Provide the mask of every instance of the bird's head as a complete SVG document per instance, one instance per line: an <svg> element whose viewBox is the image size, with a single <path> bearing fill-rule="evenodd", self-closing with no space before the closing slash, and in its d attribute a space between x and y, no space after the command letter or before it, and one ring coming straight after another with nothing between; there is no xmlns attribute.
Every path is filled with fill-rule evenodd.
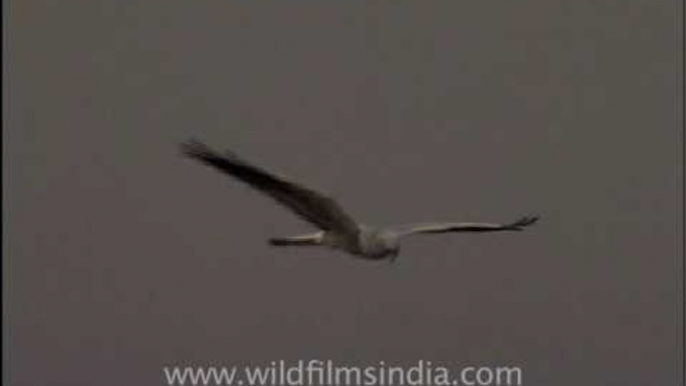
<svg viewBox="0 0 686 386"><path fill-rule="evenodd" d="M399 246L395 246L394 248L390 250L389 255L389 262L393 264L398 257L400 253L400 249Z"/></svg>
<svg viewBox="0 0 686 386"><path fill-rule="evenodd" d="M389 232L383 234L382 238L384 242L384 246L386 251L386 256L392 264L398 257L400 252L400 248L399 239L394 233Z"/></svg>

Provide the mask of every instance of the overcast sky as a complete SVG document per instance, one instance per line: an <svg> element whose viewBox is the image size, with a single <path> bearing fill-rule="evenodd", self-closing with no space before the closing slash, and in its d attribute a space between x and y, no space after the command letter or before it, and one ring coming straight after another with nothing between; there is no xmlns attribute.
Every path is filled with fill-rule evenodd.
<svg viewBox="0 0 686 386"><path fill-rule="evenodd" d="M679 14L675 1L518 1L388 2L12 1L7 22L4 102L4 285L9 378L12 385L162 385L162 365L261 364L272 360L331 359L361 365L431 360L455 368L465 365L519 365L527 385L674 385L678 374L681 306L680 185ZM526 214L541 214L541 223L522 233L420 237L408 240L396 264L364 262L330 250L273 249L265 239L312 230L295 216L238 183L179 155L178 142L195 137L218 149L229 148L251 160L334 195L359 221L381 225L430 220L507 221Z"/></svg>

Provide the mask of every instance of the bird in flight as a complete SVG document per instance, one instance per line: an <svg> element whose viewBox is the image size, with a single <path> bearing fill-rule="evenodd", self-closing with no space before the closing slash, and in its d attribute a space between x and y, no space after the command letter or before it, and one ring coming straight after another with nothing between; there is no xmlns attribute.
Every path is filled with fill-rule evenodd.
<svg viewBox="0 0 686 386"><path fill-rule="evenodd" d="M520 231L538 221L538 216L527 216L510 223L500 224L493 223L445 222L412 224L393 228L380 228L367 226L357 222L341 208L333 198L252 164L230 151L219 153L197 141L189 141L181 145L183 154L238 179L252 188L270 197L316 227L319 231L296 236L270 239L269 243L274 246L321 246L344 251L356 257L371 260L389 259L392 263L399 254L401 239L407 236L419 234L436 234L454 232L485 232Z"/></svg>

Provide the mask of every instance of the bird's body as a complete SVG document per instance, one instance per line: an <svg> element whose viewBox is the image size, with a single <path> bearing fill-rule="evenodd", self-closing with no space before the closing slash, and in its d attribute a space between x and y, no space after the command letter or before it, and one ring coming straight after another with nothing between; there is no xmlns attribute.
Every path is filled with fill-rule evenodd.
<svg viewBox="0 0 686 386"><path fill-rule="evenodd" d="M376 260L387 258L398 254L399 250L399 240L393 233L387 230L375 228L363 225L359 225L359 230L356 237L352 243L348 241L348 238L340 237L336 232L323 232L321 236L322 241L321 245L336 249L342 250L354 256L367 259Z"/></svg>
<svg viewBox="0 0 686 386"><path fill-rule="evenodd" d="M359 230L354 238L346 237L341 237L341 233L326 231L322 231L290 237L280 238L273 238L269 240L270 244L276 246L322 246L343 251L353 256L373 260L377 260L386 258L395 255L399 252L399 241L395 234L387 230L369 227L364 225L360 225Z"/></svg>
<svg viewBox="0 0 686 386"><path fill-rule="evenodd" d="M371 260L396 259L400 250L400 239L415 234L428 234L454 232L474 232L519 231L535 222L538 217L524 217L514 222L506 224L480 223L437 223L413 224L395 228L386 228L372 227L357 223L331 198L321 193L264 170L249 163L232 153L219 154L199 142L190 142L183 145L184 154L230 175L263 193L290 209L302 218L318 228L317 232L290 237L269 239L272 246L321 246L339 250L360 258Z"/></svg>

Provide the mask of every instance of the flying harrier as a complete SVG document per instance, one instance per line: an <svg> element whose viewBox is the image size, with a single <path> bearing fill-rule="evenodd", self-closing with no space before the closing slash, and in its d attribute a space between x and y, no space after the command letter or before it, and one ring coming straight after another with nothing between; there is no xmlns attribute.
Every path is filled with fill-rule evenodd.
<svg viewBox="0 0 686 386"><path fill-rule="evenodd" d="M477 232L520 231L536 222L538 216L524 217L514 222L505 224L459 222L414 224L393 228L375 228L359 224L344 211L335 200L328 196L253 165L231 152L218 153L196 140L182 144L182 150L185 155L217 169L234 177L275 200L292 211L300 217L318 228L317 232L290 237L269 239L270 244L274 246L323 246L344 251L358 257L371 260L389 259L393 261L399 255L400 241L403 237L415 234L432 234L454 232Z"/></svg>

